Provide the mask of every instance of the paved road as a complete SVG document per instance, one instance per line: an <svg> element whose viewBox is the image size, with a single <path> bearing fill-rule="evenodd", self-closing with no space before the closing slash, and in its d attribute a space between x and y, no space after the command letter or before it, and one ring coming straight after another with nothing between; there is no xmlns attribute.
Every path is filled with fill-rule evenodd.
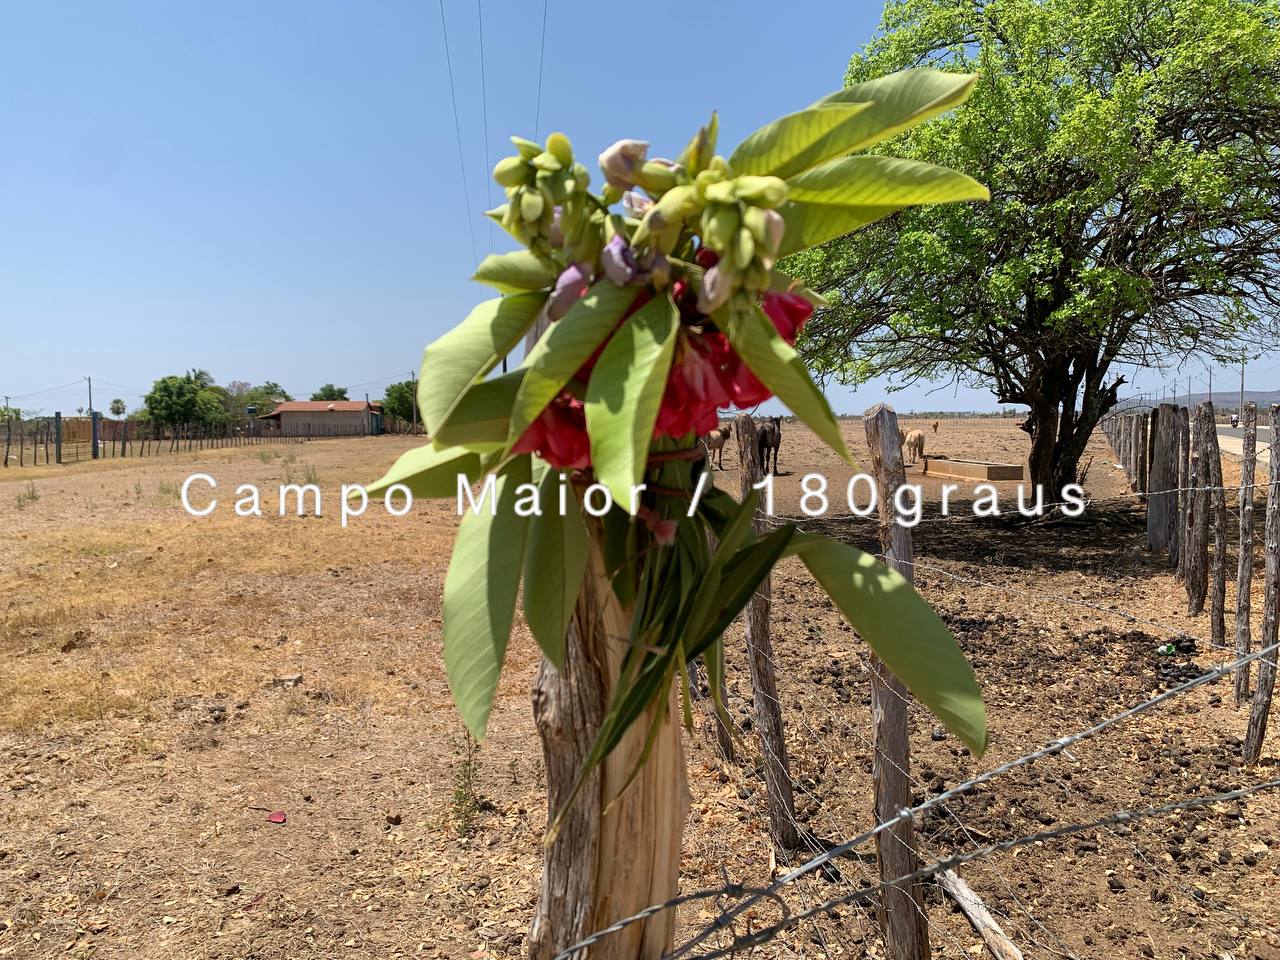
<svg viewBox="0 0 1280 960"><path fill-rule="evenodd" d="M1228 426L1218 425L1218 434L1220 447L1223 452L1239 457L1243 456L1243 430L1239 428L1232 428ZM1270 445L1273 441L1269 427L1259 425L1257 433L1257 462L1262 463L1270 463Z"/></svg>

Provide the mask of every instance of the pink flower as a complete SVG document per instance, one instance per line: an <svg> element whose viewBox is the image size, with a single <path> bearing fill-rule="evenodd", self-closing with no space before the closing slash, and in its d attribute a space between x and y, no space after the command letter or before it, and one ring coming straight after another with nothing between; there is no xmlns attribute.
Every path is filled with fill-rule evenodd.
<svg viewBox="0 0 1280 960"><path fill-rule="evenodd" d="M622 139L616 142L599 155L599 163L608 183L616 188L625 189L635 186L637 169L643 163L649 144L644 141Z"/></svg>
<svg viewBox="0 0 1280 960"><path fill-rule="evenodd" d="M586 430L585 415L582 401L565 392L553 400L543 412L530 426L512 448L514 453L536 453L556 469L583 469L590 465L590 441Z"/></svg>
<svg viewBox="0 0 1280 960"><path fill-rule="evenodd" d="M637 514L643 521L652 534L656 543L665 546L673 545L678 529L678 521L671 519L664 519L654 510L646 506L640 506Z"/></svg>
<svg viewBox="0 0 1280 960"><path fill-rule="evenodd" d="M805 298L793 293L768 292L763 297L762 310L770 319L784 340L790 345L794 344L804 325L815 309Z"/></svg>

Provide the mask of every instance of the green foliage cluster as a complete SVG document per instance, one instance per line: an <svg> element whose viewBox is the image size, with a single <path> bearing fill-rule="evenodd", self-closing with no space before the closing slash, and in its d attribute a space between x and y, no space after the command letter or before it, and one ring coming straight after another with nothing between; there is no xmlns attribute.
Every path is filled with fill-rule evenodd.
<svg viewBox="0 0 1280 960"><path fill-rule="evenodd" d="M800 350L819 373L853 383L888 375L896 385L950 379L994 390L1000 402L1030 407L1032 480L1058 486L1071 482L1092 428L1116 404L1127 367L1171 363L1195 350L1235 361L1274 342L1280 275L1280 8L1270 0L979 0L897 0L886 8L880 36L849 62L850 89L889 71L922 64L980 75L967 108L901 134L885 146L899 157L948 165L991 183L992 200L983 206L921 206L788 261L785 268L824 294L830 303L810 324Z"/></svg>
<svg viewBox="0 0 1280 960"><path fill-rule="evenodd" d="M331 383L327 383L311 395L310 399L313 401L344 401L349 399L347 387L338 387Z"/></svg>
<svg viewBox="0 0 1280 960"><path fill-rule="evenodd" d="M369 493L405 484L416 497L455 497L460 477L484 484L486 503L462 518L444 588L444 658L453 697L468 728L480 738L488 721L523 581L524 617L550 664L562 668L569 625L593 552L602 559L607 588L632 619L628 649L584 776L616 746L627 729L653 708L649 744L667 717L667 695L674 681L683 685L688 724L688 662L703 657L718 708L724 632L780 557L798 555L864 639L919 699L978 753L986 746L985 713L972 671L942 622L902 576L846 544L782 526L764 537L753 530L755 496L740 504L721 491L703 490L692 510L697 437L654 433L678 355L693 350L708 329L718 331L744 366L843 457L849 459L830 408L795 351L761 310L760 299L772 290L811 295L774 269L774 255L836 238L914 204L986 198L986 189L972 178L932 164L854 154L963 102L974 77L914 69L845 89L759 129L726 158L716 155L717 121L700 130L677 161L642 160L644 144L622 140L600 156L608 185L599 196L586 191L589 178L563 134L552 134L543 145L513 137L518 152L494 170L510 201L490 214L528 249L485 259L475 277L506 294L483 304L426 349L417 400L432 443L403 455ZM523 448L523 437L557 404L579 403L590 448L590 468L558 467ZM488 376L529 331L539 334L519 370ZM613 493L613 506L601 516L584 516L581 502L593 482ZM610 208L623 196L619 181L645 189L620 215ZM630 489L643 481L649 491L635 499Z"/></svg>
<svg viewBox="0 0 1280 960"><path fill-rule="evenodd" d="M144 400L144 407L135 414L139 418L166 425L181 425L196 424L208 427L224 426L245 419L249 407L256 407L257 416L269 412L281 401L292 399L280 385L272 381L253 387L241 381L225 386L217 385L207 370L193 369L184 374L166 376L156 380ZM123 401L112 401L112 415L123 416ZM117 413L116 403L120 403L121 411Z"/></svg>

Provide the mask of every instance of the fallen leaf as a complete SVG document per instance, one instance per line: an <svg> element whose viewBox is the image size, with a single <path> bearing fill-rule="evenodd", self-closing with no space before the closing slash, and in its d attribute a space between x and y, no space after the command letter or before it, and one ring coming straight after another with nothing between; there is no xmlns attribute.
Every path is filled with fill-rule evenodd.
<svg viewBox="0 0 1280 960"><path fill-rule="evenodd" d="M278 824L284 824L287 819L285 811L281 810L277 810L269 813L266 818L267 822Z"/></svg>

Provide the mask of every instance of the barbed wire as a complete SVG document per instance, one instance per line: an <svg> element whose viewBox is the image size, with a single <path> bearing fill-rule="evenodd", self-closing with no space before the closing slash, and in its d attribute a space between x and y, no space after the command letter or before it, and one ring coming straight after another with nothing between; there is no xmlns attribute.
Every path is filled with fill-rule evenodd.
<svg viewBox="0 0 1280 960"><path fill-rule="evenodd" d="M1091 821L1070 824L998 842L967 853L957 854L871 888L829 899L798 913L789 914L775 924L735 938L727 947L696 955L692 960L715 960L767 942L802 921L855 901L872 900L886 888L925 879L945 870L952 870L969 862L1020 847L1143 819L1240 799L1257 793L1280 788L1280 778L1217 794L1192 798L1156 807L1123 810ZM705 931L665 956L663 960L675 960L689 955L689 948L705 939ZM723 915L706 928L711 929L720 925Z"/></svg>
<svg viewBox="0 0 1280 960"><path fill-rule="evenodd" d="M676 951L669 955L670 960L677 960L717 929L721 929L752 906L833 860L847 855L881 833L1014 770L1049 756L1055 755L1118 724L1147 712L1204 684L1218 680L1244 665L1280 650L1280 643L1275 643L1217 667L1073 733L1053 740L1039 748L996 766L898 813L852 839L831 847L773 882L760 893L748 896L734 908L723 912L714 922ZM675 901L652 905L640 913L620 920L562 951L555 960L569 960L582 950L610 935L666 909L697 899L707 899L724 894L722 889L684 895ZM908 882L916 877L906 876L895 879L895 884ZM997 852L1005 847L994 844L988 852ZM1059 835L1051 830L1042 839ZM976 856L960 855L969 857L959 863L969 862Z"/></svg>

